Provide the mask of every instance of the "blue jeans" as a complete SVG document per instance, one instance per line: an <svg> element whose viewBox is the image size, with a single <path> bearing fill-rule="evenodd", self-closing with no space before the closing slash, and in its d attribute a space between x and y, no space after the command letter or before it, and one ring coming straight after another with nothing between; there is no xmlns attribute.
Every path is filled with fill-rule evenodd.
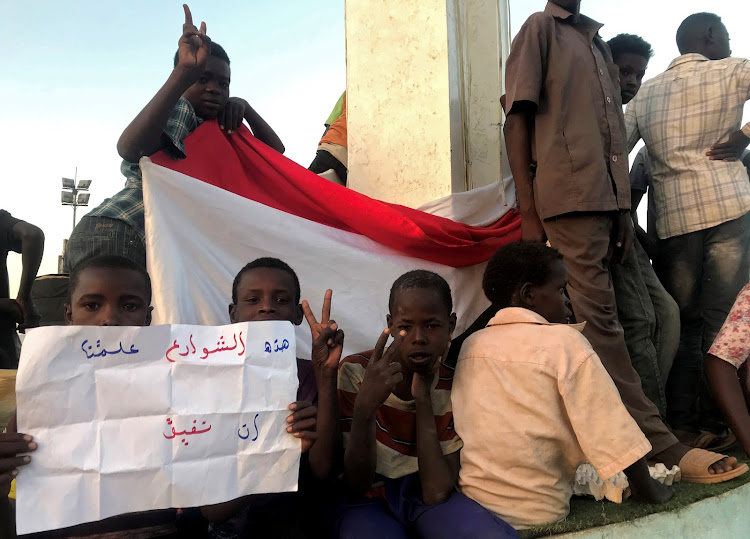
<svg viewBox="0 0 750 539"><path fill-rule="evenodd" d="M631 250L624 263L613 262L610 266L617 306L619 321L623 327L625 340L633 367L640 377L644 393L658 408L662 418L666 418L667 401L666 396L666 383L680 341L679 309L675 301L667 292L656 275L648 256L639 241L635 239Z"/></svg>
<svg viewBox="0 0 750 539"><path fill-rule="evenodd" d="M428 539L444 539L489 538L506 539L517 538L518 534L511 526L476 502L458 492L452 493L448 499L442 503L430 506L425 505L422 498L418 472L399 479L389 479L386 488L386 498L364 498L344 503L340 509L334 536L341 539L406 539L414 537Z"/></svg>
<svg viewBox="0 0 750 539"><path fill-rule="evenodd" d="M73 231L67 245L64 260L65 271L69 273L78 263L87 258L100 255L119 255L129 259L146 268L146 253L145 244L136 230L125 221L105 217L91 216L86 215L82 218Z"/></svg>
<svg viewBox="0 0 750 539"><path fill-rule="evenodd" d="M704 358L725 320L740 290L748 281L748 248L750 240L750 212L737 219L706 229L662 240L660 244L660 261L659 266L665 288L679 305L681 328L680 344L667 385L668 421L673 428L692 430L702 427L711 417L698 417L695 412L698 397L708 410L717 410L708 393L703 374Z"/></svg>

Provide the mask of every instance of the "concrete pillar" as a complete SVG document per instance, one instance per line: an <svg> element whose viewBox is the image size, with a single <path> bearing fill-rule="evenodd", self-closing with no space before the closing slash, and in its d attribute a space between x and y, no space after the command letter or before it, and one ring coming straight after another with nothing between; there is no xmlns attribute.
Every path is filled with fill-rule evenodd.
<svg viewBox="0 0 750 539"><path fill-rule="evenodd" d="M347 106L349 187L375 198L414 207L447 195L496 182L503 177L500 97L502 93L502 61L508 50L509 19L507 0L346 0Z"/></svg>

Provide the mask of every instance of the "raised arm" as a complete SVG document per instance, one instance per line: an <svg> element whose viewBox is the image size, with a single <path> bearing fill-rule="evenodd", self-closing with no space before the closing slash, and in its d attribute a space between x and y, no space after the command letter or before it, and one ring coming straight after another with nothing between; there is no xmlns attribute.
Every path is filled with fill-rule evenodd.
<svg viewBox="0 0 750 539"><path fill-rule="evenodd" d="M327 289L324 299L321 321L317 321L307 301L302 302L303 311L311 329L312 342L312 362L315 373L318 391L317 424L318 438L309 451L309 461L311 470L314 476L320 479L325 479L338 471L334 465L340 461L342 442L340 428L337 389L337 374L343 348L344 334L338 327L335 321L330 319L332 291Z"/></svg>
<svg viewBox="0 0 750 539"><path fill-rule="evenodd" d="M13 226L13 233L21 243L22 263L22 271L20 283L16 300L22 311L24 320L20 327L21 330L39 326L40 318L31 298L32 287L42 260L44 248L44 235L41 229L36 226L20 220Z"/></svg>
<svg viewBox="0 0 750 539"><path fill-rule="evenodd" d="M183 5L185 13L185 21L182 34L178 43L178 62L166 81L156 94L127 127L123 132L117 144L117 149L120 156L127 161L137 163L142 156L153 154L162 147L162 134L173 109L184 92L198 80L210 51L211 42L206 33L206 24L201 22L200 30L194 26L188 5Z"/></svg>

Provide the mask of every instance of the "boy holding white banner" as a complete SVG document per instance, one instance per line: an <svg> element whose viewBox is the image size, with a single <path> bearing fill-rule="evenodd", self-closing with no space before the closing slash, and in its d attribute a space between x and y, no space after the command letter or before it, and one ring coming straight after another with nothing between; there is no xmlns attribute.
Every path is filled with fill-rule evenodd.
<svg viewBox="0 0 750 539"><path fill-rule="evenodd" d="M106 417L98 420L98 431L91 423L71 421L71 417L86 413L75 407L78 392L75 387L80 381L82 371L77 372L68 380L63 380L71 389L66 397L73 406L63 407L66 420L58 425L36 429L37 432L46 432L54 436L53 430L60 429L54 445L38 436L41 443L38 447L36 440L27 435L15 433L15 421L10 424L8 433L0 434L0 494L4 495L0 503L3 513L1 521L10 527L3 536L14 536L13 510L6 498L10 480L18 474L19 467L32 461L30 456L20 457L21 454L36 450L39 446L47 452L46 463L38 459L35 472L21 478L27 488L30 480L35 485L55 485L59 488L57 494L48 488L33 490L26 488L25 494L44 492L45 496L39 496L33 500L26 499L24 504L19 504L19 512L24 505L28 511L30 503L38 509L40 521L52 521L56 518L71 519L65 512L66 507L73 512L81 512L82 516L76 522L85 522L90 519L86 501L91 501L90 497L80 503L80 498L89 493L83 491L86 482L86 476L101 470L100 496L98 500L102 513L106 514L106 501L115 506L119 501L136 493L124 491L105 492L105 480L114 484L125 473L131 473L136 480L147 473L155 474L160 481L130 483L137 490L138 497L160 499L156 508L169 507L163 500L201 496L205 494L209 497L228 487L213 473L209 475L203 474L203 478L212 476L214 484L201 482L200 478L184 472L196 471L202 466L206 469L226 471L222 459L229 463L230 459L238 461L235 467L239 476L242 471L241 458L247 450L239 448L249 445L245 442L252 432L259 445L255 451L262 461L264 448L271 444L275 453L272 457L287 479L277 483L279 489L295 488L296 480L296 465L299 446L286 436L274 437L274 422L266 421L264 416L256 425L246 420L238 432L239 438L233 443L237 444L237 455L213 455L215 440L209 438L201 447L200 438L188 438L197 435L205 436L213 427L217 427L212 434L216 436L220 434L216 432L225 418L219 413L206 418L210 424L206 428L204 420L198 427L179 431L174 427L183 428L176 423L186 422L186 415L172 413L179 407L189 406L193 397L177 384L181 369L183 378L192 369L200 376L205 376L207 382L222 376L215 371L223 369L232 374L237 371L231 371L235 363L242 369L246 368L245 358L237 354L237 358L227 363L217 363L216 356L211 358L215 364L204 361L212 354L231 351L237 348L219 344L212 351L205 347L198 352L201 343L196 339L199 346L192 349L196 358L191 358L189 345L185 345L187 352L183 353L181 348L170 347L161 357L160 363L137 360L129 365L118 364L119 359L149 348L150 342L136 341L137 347L120 344L120 348L100 344L99 340L81 343L81 349L88 360L93 359L101 365L95 372L96 385L87 389L89 393L97 392L96 409ZM134 262L119 256L104 256L90 259L80 264L71 275L69 303L66 308L66 318L70 324L80 326L146 326L150 324L151 314L151 286L148 274ZM52 532L55 538L83 535L93 537L106 532L108 538L118 537L111 532L139 531L143 536L154 537L175 533L175 510L168 509L161 511L151 511L111 518L96 523L86 524ZM155 418L136 414L132 416L117 416L118 409L143 406L143 402L131 402L151 399L155 402L165 398L171 403L167 407L174 419L167 417L166 433L161 433L166 441L158 442L152 447L138 443L139 429ZM287 430L297 438L314 437L315 419L315 408L306 403L294 403L295 412L285 421L290 424ZM166 397L155 392L143 391L139 398L127 399L114 402L106 397L115 389L125 390L135 382L151 385L156 389L165 369L161 367L161 359L167 364L166 371L170 389ZM20 405L29 404L29 397L42 401L50 395L42 395L47 390L43 389L23 395L24 384L33 389L33 381L38 375L34 373L27 374L25 378L19 373L18 395ZM50 460L60 459L59 441L73 449L67 469L49 469ZM83 438L93 430L97 430L92 442L99 447L99 462L90 462L85 455L88 443ZM257 334L270 328L259 325L253 335L239 333L243 353L246 347L257 346ZM162 469L149 470L145 463L155 452L158 458L159 451L167 457ZM192 459L184 460L177 457L181 451L194 450L187 447L193 440L197 441L198 450L203 452ZM271 418L285 413L286 406L275 406L266 413L261 405L256 408L262 413L255 414L255 421L262 414ZM31 517L27 512L22 531L36 531L50 528L45 524L31 523ZM143 459L144 465L143 469L128 470L123 466L119 472L116 468L125 464L128 458L138 460ZM296 387L296 369L290 368L278 373L291 381L283 387ZM220 396L209 395L219 410L237 399L228 395L227 400ZM27 422L31 416L35 421L49 410L31 409L21 409ZM152 334L178 332L180 327L161 326L149 329ZM285 357L293 354L294 348L287 352L283 351L275 356L276 363L269 363L270 367L276 369L277 363L284 363ZM268 390L274 395L265 400L279 400L278 396L289 391L276 385ZM199 337L200 332L221 332L223 328L195 328L189 328ZM168 485L160 480L171 471L178 472L172 479L172 486ZM134 328L119 330L124 335L140 338ZM154 376L142 377L137 371L145 367L151 369ZM57 516L50 517L49 504L57 506ZM75 327L64 330L76 337L81 333ZM71 437L71 430L78 429L82 439ZM282 379L272 372L271 376L274 383ZM51 379L47 382L51 387L60 380ZM54 360L71 361L64 357L57 355ZM61 339L57 348L64 348L65 340ZM175 359L181 361L180 365L171 366ZM75 470L81 478L76 483ZM56 354L58 350L50 349L50 354ZM129 373L130 380L120 374ZM74 485L66 493L65 486ZM19 513L19 527L23 523ZM60 333L60 328L49 329ZM19 499L24 489L19 488ZM232 414L224 414L229 420ZM105 444L107 438L113 443ZM119 356L115 361L110 356ZM265 475L274 475L260 470ZM67 476L74 476L72 482ZM84 360L80 365L85 369ZM212 466L217 461L220 466ZM38 341L45 337L39 335ZM254 384L252 379L246 383ZM68 428L67 434L62 428ZM147 390L151 387L140 388Z"/></svg>
<svg viewBox="0 0 750 539"><path fill-rule="evenodd" d="M332 290L327 290L324 298L321 322L317 321L307 301L300 303L301 293L299 280L294 270L287 263L275 258L265 257L254 260L243 267L235 277L232 288L232 303L228 306L231 323L277 320L301 324L303 313L310 327L312 336L312 362L297 358L299 385L297 400L317 403L317 433L303 432L296 434L303 439L302 452L307 454L301 463L299 492L259 496L253 495L215 506L202 508L203 514L213 522L209 528L211 537L231 538L244 536L251 531L257 536L296 537L315 537L322 533L322 524L312 507L321 500L325 485L312 481L329 479L336 471L334 464L341 447L341 436L338 423L337 372L343 349L344 333L330 317ZM315 499L308 495L314 491Z"/></svg>

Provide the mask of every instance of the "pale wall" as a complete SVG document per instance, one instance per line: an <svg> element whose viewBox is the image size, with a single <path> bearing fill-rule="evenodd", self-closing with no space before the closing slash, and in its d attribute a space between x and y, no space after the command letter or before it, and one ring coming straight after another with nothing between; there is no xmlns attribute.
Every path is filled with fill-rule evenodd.
<svg viewBox="0 0 750 539"><path fill-rule="evenodd" d="M452 193L450 116L449 105L449 67L446 2L434 0L346 0L347 92L348 153L349 187L375 198L415 206Z"/></svg>
<svg viewBox="0 0 750 539"><path fill-rule="evenodd" d="M499 100L502 90L502 62L507 49L509 14L507 0L346 0L348 161L349 187L375 198L415 207L444 196L497 182L507 175L507 166L503 170L502 116Z"/></svg>

